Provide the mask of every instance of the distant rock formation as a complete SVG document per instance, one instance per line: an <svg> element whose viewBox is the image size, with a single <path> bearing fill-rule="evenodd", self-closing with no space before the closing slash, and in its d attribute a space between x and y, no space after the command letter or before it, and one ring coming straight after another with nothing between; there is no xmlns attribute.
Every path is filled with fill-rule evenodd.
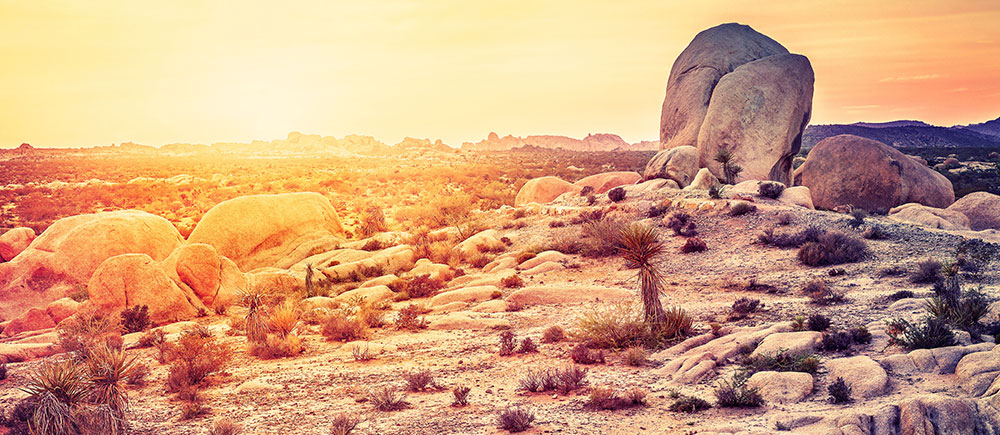
<svg viewBox="0 0 1000 435"><path fill-rule="evenodd" d="M581 140L564 136L550 135L533 135L522 138L510 135L499 137L495 132L491 132L485 140L475 143L466 142L462 146L462 151L504 151L524 147L533 147L553 149L563 149L571 151L610 151L621 150L638 151L657 150L657 143L646 141L631 145L615 134L590 134Z"/></svg>
<svg viewBox="0 0 1000 435"><path fill-rule="evenodd" d="M700 32L674 62L668 82L661 114L660 131L661 150L682 146L696 146L699 150L699 162L702 167L707 167L717 176L723 175L713 160L715 152L723 148L731 150L736 157L736 163L744 167L743 179L771 179L787 183L790 177L791 159L800 149L802 132L810 119L814 77L808 58L791 54L777 42L745 25L728 23Z"/></svg>

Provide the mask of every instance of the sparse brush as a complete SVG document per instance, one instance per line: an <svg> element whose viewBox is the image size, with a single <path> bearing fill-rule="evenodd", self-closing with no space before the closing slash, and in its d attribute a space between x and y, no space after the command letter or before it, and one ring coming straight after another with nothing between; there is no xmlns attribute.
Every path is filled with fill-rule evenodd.
<svg viewBox="0 0 1000 435"><path fill-rule="evenodd" d="M126 379L126 384L134 386L142 386L146 385L146 377L149 375L150 371L149 367L145 364L141 363L137 363L134 370L130 373Z"/></svg>
<svg viewBox="0 0 1000 435"><path fill-rule="evenodd" d="M286 302L276 307L267 318L268 329L282 338L292 333L299 324L300 311L289 301Z"/></svg>
<svg viewBox="0 0 1000 435"><path fill-rule="evenodd" d="M753 388L746 385L747 378L741 375L737 375L730 381L722 381L716 389L715 394L718 406L730 408L750 408L762 406L764 402L757 388Z"/></svg>
<svg viewBox="0 0 1000 435"><path fill-rule="evenodd" d="M642 347L630 347L623 352L623 363L629 366L636 367L640 367L644 366L648 363L647 356L647 352Z"/></svg>
<svg viewBox="0 0 1000 435"><path fill-rule="evenodd" d="M810 298L811 302L818 305L826 305L841 302L844 298L843 294L835 291L828 287L826 283L820 279L817 278L810 281L805 285L801 291L802 294Z"/></svg>
<svg viewBox="0 0 1000 435"><path fill-rule="evenodd" d="M231 419L227 417L223 417L214 421L212 428L209 433L209 435L240 435L243 431L243 426L236 423Z"/></svg>
<svg viewBox="0 0 1000 435"><path fill-rule="evenodd" d="M499 355L504 356L508 356L514 354L517 347L517 341L515 333L511 330L506 330L500 333L500 338Z"/></svg>
<svg viewBox="0 0 1000 435"><path fill-rule="evenodd" d="M808 319L807 326L809 330L818 332L822 332L828 329L832 322L825 316L819 313L810 315Z"/></svg>
<svg viewBox="0 0 1000 435"><path fill-rule="evenodd" d="M767 198L773 199L777 199L781 195L785 188L785 185L781 183L773 181L762 181L758 183L758 190L760 195Z"/></svg>
<svg viewBox="0 0 1000 435"><path fill-rule="evenodd" d="M865 210L858 208L854 208L852 207L849 213L852 219L848 221L848 225L853 228L857 228L865 224L865 220L868 216L868 214Z"/></svg>
<svg viewBox="0 0 1000 435"><path fill-rule="evenodd" d="M806 323L808 319L804 316L799 315L794 317L791 322L791 325L794 331L802 331L807 328Z"/></svg>
<svg viewBox="0 0 1000 435"><path fill-rule="evenodd" d="M529 337L525 337L521 342L519 347L517 351L519 353L530 353L537 352L537 346L533 340Z"/></svg>
<svg viewBox="0 0 1000 435"><path fill-rule="evenodd" d="M822 266L856 262L861 260L868 255L868 250L864 241L838 231L828 231L819 237L816 242L807 242L802 245L798 255L801 262L810 266Z"/></svg>
<svg viewBox="0 0 1000 435"><path fill-rule="evenodd" d="M955 248L955 264L957 268L974 276L978 276L982 271L987 269L996 259L1000 258L1000 244L987 242L980 239L973 238L964 240Z"/></svg>
<svg viewBox="0 0 1000 435"><path fill-rule="evenodd" d="M118 317L114 317L103 311L91 309L81 311L60 323L57 328L60 346L66 351L72 353L79 358L86 358L92 348L105 345L119 348L123 342L121 335L121 327Z"/></svg>
<svg viewBox="0 0 1000 435"><path fill-rule="evenodd" d="M545 329L543 333L542 340L543 343L554 343L562 341L565 337L565 333L561 327L554 325Z"/></svg>
<svg viewBox="0 0 1000 435"><path fill-rule="evenodd" d="M432 278L430 274L425 274L417 276L397 280L389 284L390 289L397 293L402 292L406 292L412 298L420 298L433 296L445 286L444 281L439 278Z"/></svg>
<svg viewBox="0 0 1000 435"><path fill-rule="evenodd" d="M516 275L510 275L512 276L504 277L501 281L501 286L504 288L522 288L525 284L523 280L520 276Z"/></svg>
<svg viewBox="0 0 1000 435"><path fill-rule="evenodd" d="M578 330L575 334L589 345L596 348L609 348L616 349L647 344L651 339L652 335L647 324L643 321L642 313L631 304L620 302L606 306L595 306L583 312L577 320Z"/></svg>
<svg viewBox="0 0 1000 435"><path fill-rule="evenodd" d="M140 348L152 347L157 346L165 341L165 337L166 335L164 331L160 329L154 329L146 332L140 336L137 343Z"/></svg>
<svg viewBox="0 0 1000 435"><path fill-rule="evenodd" d="M349 318L341 310L331 315L324 324L322 331L322 335L328 340L333 341L352 341L363 338L367 335L367 331L364 325L356 318Z"/></svg>
<svg viewBox="0 0 1000 435"><path fill-rule="evenodd" d="M573 361L580 364L588 364L605 363L605 356L603 351L597 350L592 350L588 348L583 344L579 344L570 351L570 356Z"/></svg>
<svg viewBox="0 0 1000 435"><path fill-rule="evenodd" d="M148 307L145 305L136 305L131 308L123 310L120 314L123 333L128 333L141 332L147 329L151 323L148 313Z"/></svg>
<svg viewBox="0 0 1000 435"><path fill-rule="evenodd" d="M386 387L377 388L369 393L368 399L372 403L376 410L386 412L404 409L410 405L405 400L405 394L403 394L391 386L384 386Z"/></svg>
<svg viewBox="0 0 1000 435"><path fill-rule="evenodd" d="M454 397L453 406L466 406L468 403L468 396L472 388L465 386L460 385L455 387L452 391Z"/></svg>
<svg viewBox="0 0 1000 435"><path fill-rule="evenodd" d="M420 392L434 385L434 376L430 370L420 370L404 374L403 377L406 382L407 390L413 392Z"/></svg>
<svg viewBox="0 0 1000 435"><path fill-rule="evenodd" d="M939 281L934 283L933 290L936 295L943 298L953 300L958 298L961 294L961 279L959 275L955 274L949 274Z"/></svg>
<svg viewBox="0 0 1000 435"><path fill-rule="evenodd" d="M573 365L569 365L563 368L553 368L537 371L529 370L519 382L519 389L529 392L535 392L558 391L566 394L574 390L582 387L586 385L586 381L587 369Z"/></svg>
<svg viewBox="0 0 1000 435"><path fill-rule="evenodd" d="M700 411L711 408L711 404L701 398L683 395L679 395L674 402L670 405L668 409L673 412L694 413L700 412Z"/></svg>
<svg viewBox="0 0 1000 435"><path fill-rule="evenodd" d="M680 252L685 253L702 252L707 250L707 244L701 239L697 237L693 237L687 239L684 245L680 246Z"/></svg>
<svg viewBox="0 0 1000 435"><path fill-rule="evenodd" d="M792 214L788 212L780 212L776 218L775 223L782 226L786 226L791 224L794 222L794 218Z"/></svg>
<svg viewBox="0 0 1000 435"><path fill-rule="evenodd" d="M651 218L655 218L663 215L669 210L668 206L659 205L655 205L651 206L647 213L647 217Z"/></svg>
<svg viewBox="0 0 1000 435"><path fill-rule="evenodd" d="M864 239L875 240L885 240L890 238L890 233L881 226L875 225L870 225L862 232L862 236Z"/></svg>
<svg viewBox="0 0 1000 435"><path fill-rule="evenodd" d="M755 298L741 297L734 302L731 308L730 318L738 319L746 317L749 314L756 312L763 307L763 305L760 300Z"/></svg>
<svg viewBox="0 0 1000 435"><path fill-rule="evenodd" d="M301 339L296 333L291 333L284 336L276 335L269 335L264 343L255 344L249 352L253 355L265 359L269 359L289 357L297 355L303 352L303 347L301 343Z"/></svg>
<svg viewBox="0 0 1000 435"><path fill-rule="evenodd" d="M582 232L585 242L582 249L582 254L587 257L603 257L615 255L623 245L622 235L621 231L623 224L619 220L609 217L604 217L600 219L586 222L582 228Z"/></svg>
<svg viewBox="0 0 1000 435"><path fill-rule="evenodd" d="M943 266L941 262L931 258L920 261L917 265L917 270L910 276L910 280L915 283L932 283L940 281L942 278L941 274Z"/></svg>
<svg viewBox="0 0 1000 435"><path fill-rule="evenodd" d="M894 344L898 344L910 350L919 349L930 349L955 345L955 336L946 323L935 318L927 318L923 324L912 324L903 319L896 319L890 322L887 332Z"/></svg>
<svg viewBox="0 0 1000 435"><path fill-rule="evenodd" d="M781 349L773 354L750 356L745 356L739 359L739 363L747 374L751 374L762 371L793 372L801 372L813 374L817 373L819 366L819 360L815 355L809 354L791 354L783 349Z"/></svg>
<svg viewBox="0 0 1000 435"><path fill-rule="evenodd" d="M0 362L0 381L7 379L8 374L8 370L6 362Z"/></svg>
<svg viewBox="0 0 1000 435"><path fill-rule="evenodd" d="M835 381L828 386L829 400L831 403L838 404L848 403L852 401L851 397L852 391L851 387L848 385L842 377L838 377Z"/></svg>
<svg viewBox="0 0 1000 435"><path fill-rule="evenodd" d="M825 351L842 351L850 349L850 348L854 341L852 334L847 331L832 331L834 332L825 333L822 338L822 346Z"/></svg>
<svg viewBox="0 0 1000 435"><path fill-rule="evenodd" d="M387 227L384 214L381 208L370 206L365 208L361 216L361 223L359 231L362 237L367 238L377 233L386 231Z"/></svg>
<svg viewBox="0 0 1000 435"><path fill-rule="evenodd" d="M626 191L621 187L616 187L608 191L608 197L611 201L615 202L619 202L625 199L626 195Z"/></svg>
<svg viewBox="0 0 1000 435"><path fill-rule="evenodd" d="M872 336L867 327L863 325L860 325L850 330L850 332L853 342L859 344L867 344L871 342Z"/></svg>
<svg viewBox="0 0 1000 435"><path fill-rule="evenodd" d="M526 408L518 407L512 407L504 409L499 415L498 418L499 427L512 433L522 432L530 428L535 418L534 413Z"/></svg>
<svg viewBox="0 0 1000 435"><path fill-rule="evenodd" d="M688 213L684 211L675 211L669 215L666 226L673 231L675 235L679 235L687 237L692 237L697 235L696 226Z"/></svg>
<svg viewBox="0 0 1000 435"><path fill-rule="evenodd" d="M744 201L736 201L730 205L730 216L741 216L750 213L755 212L758 208L754 205Z"/></svg>
<svg viewBox="0 0 1000 435"><path fill-rule="evenodd" d="M231 358L232 352L230 348L224 344L216 343L214 337L204 337L194 334L183 334L176 343L164 343L165 353L164 360L171 363L167 378L168 390L172 392L179 392L189 387L198 387L210 375L222 370Z"/></svg>
<svg viewBox="0 0 1000 435"><path fill-rule="evenodd" d="M368 343L366 342L363 348L359 345L357 345L352 348L352 355L355 361L368 361L372 360L376 358L375 352L371 351Z"/></svg>
<svg viewBox="0 0 1000 435"><path fill-rule="evenodd" d="M712 184L708 190L708 194L710 198L715 199L722 199L724 193L728 186L716 184Z"/></svg>

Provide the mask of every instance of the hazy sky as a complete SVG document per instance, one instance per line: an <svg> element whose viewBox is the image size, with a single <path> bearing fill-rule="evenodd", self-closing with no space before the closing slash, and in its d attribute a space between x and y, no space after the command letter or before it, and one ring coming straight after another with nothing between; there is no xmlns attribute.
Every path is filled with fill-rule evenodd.
<svg viewBox="0 0 1000 435"><path fill-rule="evenodd" d="M153 145L283 138L290 130L341 137L353 133L371 135L393 145L405 136L445 140L450 146L483 139L491 130L503 135L617 133L629 142L657 139L660 108L671 63L698 31L727 21L745 23L811 59L816 75L813 124L916 119L944 125L984 121L1000 115L1000 1L992 0L663 1L503 0L342 1L26 1L0 0L0 147L10 148L26 141L36 146L91 146L130 141Z"/></svg>

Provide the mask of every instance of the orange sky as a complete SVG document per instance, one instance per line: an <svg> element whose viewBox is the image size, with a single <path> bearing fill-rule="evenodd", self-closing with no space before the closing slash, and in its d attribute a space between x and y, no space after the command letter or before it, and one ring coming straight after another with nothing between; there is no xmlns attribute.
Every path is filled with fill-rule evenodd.
<svg viewBox="0 0 1000 435"><path fill-rule="evenodd" d="M673 60L698 31L724 22L743 22L811 59L816 75L813 123L918 119L942 125L985 121L1000 116L1000 4L997 0L767 1L470 1L466 0L223 2L0 1L0 147L11 148L25 141L41 147L105 145L127 141L153 145L282 138L291 130L341 137L353 133L371 135L392 145L406 136L440 139L453 146L484 138L491 130L502 134L559 134L580 137L592 132L615 132L630 142L655 139L666 80Z"/></svg>

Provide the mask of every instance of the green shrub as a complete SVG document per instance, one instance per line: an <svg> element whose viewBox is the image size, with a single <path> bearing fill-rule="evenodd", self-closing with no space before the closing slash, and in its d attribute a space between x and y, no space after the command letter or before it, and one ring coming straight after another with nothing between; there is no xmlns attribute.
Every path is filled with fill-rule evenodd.
<svg viewBox="0 0 1000 435"><path fill-rule="evenodd" d="M740 358L739 363L742 368L747 374L751 374L762 371L793 372L801 372L813 374L817 373L819 366L819 360L814 354L791 354L781 348L779 351L773 354L750 356L744 356Z"/></svg>
<svg viewBox="0 0 1000 435"><path fill-rule="evenodd" d="M753 388L746 385L747 377L743 375L737 375L730 381L722 381L715 391L718 406L730 408L750 408L762 406L764 402L757 388Z"/></svg>
<svg viewBox="0 0 1000 435"><path fill-rule="evenodd" d="M762 181L758 183L758 189L761 196L766 197L772 199L777 199L781 195L785 188L785 185L781 183L773 181Z"/></svg>
<svg viewBox="0 0 1000 435"><path fill-rule="evenodd" d="M679 395L674 402L670 405L668 409L673 412L694 413L711 408L711 405L706 401L700 398L683 395Z"/></svg>
<svg viewBox="0 0 1000 435"><path fill-rule="evenodd" d="M846 384L846 383L842 377L838 377L835 381L828 386L829 400L831 403L838 404L848 403L852 401L851 396L852 390L850 386Z"/></svg>
<svg viewBox="0 0 1000 435"><path fill-rule="evenodd" d="M619 202L625 199L626 195L626 191L621 187L616 187L608 191L608 196L611 201L615 202Z"/></svg>
<svg viewBox="0 0 1000 435"><path fill-rule="evenodd" d="M956 341L953 333L945 322L935 318L927 318L923 324L912 324L903 319L897 319L890 322L887 332L894 344L898 344L910 350L919 349L929 349L954 345Z"/></svg>
<svg viewBox="0 0 1000 435"><path fill-rule="evenodd" d="M148 313L148 307L145 305L136 305L131 308L123 310L120 314L121 318L121 325L124 333L132 333L145 331L150 326L151 322Z"/></svg>
<svg viewBox="0 0 1000 435"><path fill-rule="evenodd" d="M826 316L817 313L809 316L807 325L810 330L818 332L822 332L828 329L831 323L831 322Z"/></svg>

